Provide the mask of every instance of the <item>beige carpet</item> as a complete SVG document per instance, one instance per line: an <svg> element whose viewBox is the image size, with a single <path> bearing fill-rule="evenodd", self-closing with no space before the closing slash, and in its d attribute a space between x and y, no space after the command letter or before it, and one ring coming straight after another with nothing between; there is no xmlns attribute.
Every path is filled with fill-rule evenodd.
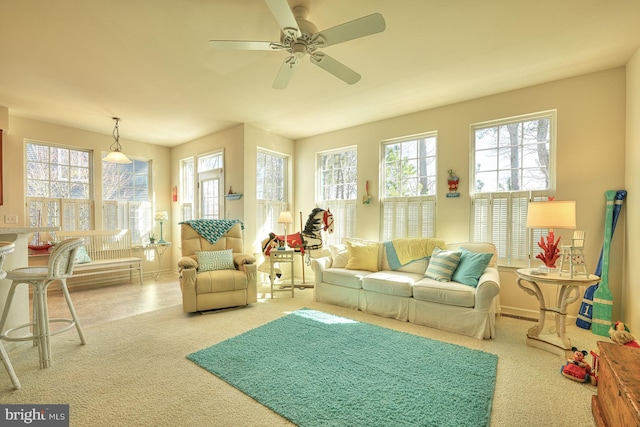
<svg viewBox="0 0 640 427"><path fill-rule="evenodd" d="M553 354L525 346L524 336L532 322L503 317L497 320L497 339L482 341L329 305L316 303L312 299L313 289L296 290L295 299L281 292L272 300L264 300L246 308L227 310L205 315L188 315L181 312L181 305L84 329L88 344L82 347L73 332L53 337L53 367L44 370L38 369L37 350L27 345L16 349L10 355L22 385L22 390L12 391L7 373L0 370L0 403L70 403L71 426L275 426L292 424L186 359L186 355L263 324L302 307L307 307L394 329L490 352L499 355L497 380L491 422L492 426L542 425L547 426L594 426L589 404L596 387L571 381L561 376L559 372L563 359ZM595 341L605 339L571 325L568 331L575 345L582 349L595 349ZM255 354L255 364L261 364L261 354Z"/></svg>

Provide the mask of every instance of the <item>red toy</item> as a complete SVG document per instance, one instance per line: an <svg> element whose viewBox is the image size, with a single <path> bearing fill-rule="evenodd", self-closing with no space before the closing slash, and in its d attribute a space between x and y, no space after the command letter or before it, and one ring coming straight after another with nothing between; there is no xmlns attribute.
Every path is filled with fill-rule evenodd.
<svg viewBox="0 0 640 427"><path fill-rule="evenodd" d="M567 359L567 363L561 368L561 374L566 377L572 380L585 383L590 381L591 367L584 359L588 354L586 350L579 351L576 347L572 347L572 351L574 351L574 355L573 359Z"/></svg>

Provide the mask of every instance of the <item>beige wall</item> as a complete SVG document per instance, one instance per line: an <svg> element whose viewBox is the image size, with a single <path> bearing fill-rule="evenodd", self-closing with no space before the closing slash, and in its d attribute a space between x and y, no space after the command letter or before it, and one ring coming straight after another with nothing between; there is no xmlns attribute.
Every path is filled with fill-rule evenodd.
<svg viewBox="0 0 640 427"><path fill-rule="evenodd" d="M394 118L300 140L296 143L295 198L297 211L309 211L314 205L315 174L308 169L315 164L316 152L355 144L358 149L358 177L359 195L363 194L365 181L369 179L373 203L369 205L358 204L357 219L357 236L368 239L378 239L380 218L379 183L380 141L430 131L438 131L438 191L436 221L437 236L449 242L469 240L470 201L469 196L469 169L470 125L474 123L552 109L557 109L557 200L577 200L578 226L587 232L587 259L589 270L594 271L602 244L606 190L624 188L625 118L625 68L606 71L554 82ZM504 268L501 274L502 281L501 300L505 312L531 317L537 313L537 301L516 286L514 272ZM621 287L623 219L621 220L612 251L611 278L613 295L619 301ZM460 178L460 198L446 199L447 188L446 179L448 169L453 169ZM555 289L548 289L548 298L555 298ZM619 317L620 303L614 307L614 315ZM575 313L580 305L575 303L570 309ZM564 230L559 235L569 236Z"/></svg>
<svg viewBox="0 0 640 427"><path fill-rule="evenodd" d="M438 236L448 241L462 241L469 239L469 127L472 123L550 109L558 110L557 199L577 200L579 227L587 230L587 260L590 272L594 270L602 243L604 216L604 191L626 187L630 194L613 241L610 276L610 284L614 297L614 318L626 320L637 331L640 327L640 309L636 308L640 293L631 269L640 252L633 244L640 233L640 227L633 221L627 224L626 217L637 217L640 207L633 197L634 189L640 186L637 169L640 159L640 123L631 119L640 115L640 53L636 53L627 67L582 76L389 119L301 140L297 142L248 125L240 125L170 149L146 143L121 139L124 151L130 155L154 160L153 188L156 210L170 210L171 216L163 231L174 241L173 259L165 258L165 268L175 263L179 252L179 203L171 203L171 187L179 187L179 159L225 149L225 187L244 194L242 200L226 202L225 215L245 221L245 244L259 252L255 221L255 157L260 147L291 156L292 183L289 187L292 213L311 211L315 204L315 154L320 151L353 145L358 147L359 161L358 172L359 196L363 196L364 182L369 179L374 203L368 205L358 204L358 237L376 240L379 236L379 149L381 140L436 130L438 134L438 175L437 228ZM108 148L112 141L111 134L99 134L12 116L9 110L9 130L4 136L4 206L0 207L0 225L6 214L18 214L20 224L24 224L24 138L93 149L97 153ZM516 287L513 271L503 268L501 299L505 312L529 316L536 313L536 301ZM447 199L446 172L452 168L460 177L460 199ZM625 273L628 285L622 285L623 245L626 239ZM100 161L95 162L94 173L99 176ZM549 289L547 298L555 298L554 289ZM96 221L100 225L101 213L97 210ZM300 229L296 213L294 229ZM570 307L575 314L579 304ZM96 193L101 190L97 179Z"/></svg>
<svg viewBox="0 0 640 427"><path fill-rule="evenodd" d="M292 140L246 124L241 124L220 132L183 144L172 149L172 184L180 188L179 177L180 160L190 157L205 154L222 149L225 154L224 176L226 192L232 186L234 192L244 194L240 200L225 200L225 218L241 219L244 223L245 249L246 253L260 253L260 242L264 236L257 235L256 219L256 158L258 147L290 156L289 168L292 170L294 150L294 144ZM175 226L173 239L176 243L180 241L180 228ZM175 218L179 218L179 203L173 203L173 214ZM179 244L175 246L174 256L180 256ZM290 201L293 196L293 191L291 187L288 196Z"/></svg>
<svg viewBox="0 0 640 427"><path fill-rule="evenodd" d="M636 219L640 218L640 200L636 195L640 194L640 59L640 50L638 50L628 63L626 69L627 98L626 111L627 124L625 166L626 173L625 178L628 195L625 208L628 220L626 223L624 273L624 285L619 299L614 301L614 306L621 306L621 313L619 318L629 323L630 329L636 337L640 337L640 285L635 265L640 261L640 222Z"/></svg>

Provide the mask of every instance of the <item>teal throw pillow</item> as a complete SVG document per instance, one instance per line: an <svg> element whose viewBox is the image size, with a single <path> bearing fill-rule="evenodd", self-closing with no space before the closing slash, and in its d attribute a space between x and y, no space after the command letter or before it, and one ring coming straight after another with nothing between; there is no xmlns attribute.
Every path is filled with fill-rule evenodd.
<svg viewBox="0 0 640 427"><path fill-rule="evenodd" d="M232 249L227 250L215 251L204 251L196 252L198 259L198 271L213 271L230 269L234 269Z"/></svg>
<svg viewBox="0 0 640 427"><path fill-rule="evenodd" d="M451 281L452 276L460 261L461 255L461 251L454 251L442 250L438 248L435 248L429 261L425 274L426 277L443 282Z"/></svg>
<svg viewBox="0 0 640 427"><path fill-rule="evenodd" d="M457 268L453 274L452 280L473 287L477 287L479 279L487 267L493 255L492 253L477 253L461 248L461 258Z"/></svg>
<svg viewBox="0 0 640 427"><path fill-rule="evenodd" d="M92 260L89 256L84 246L80 246L76 252L75 261L76 264L80 264L87 263L91 262Z"/></svg>

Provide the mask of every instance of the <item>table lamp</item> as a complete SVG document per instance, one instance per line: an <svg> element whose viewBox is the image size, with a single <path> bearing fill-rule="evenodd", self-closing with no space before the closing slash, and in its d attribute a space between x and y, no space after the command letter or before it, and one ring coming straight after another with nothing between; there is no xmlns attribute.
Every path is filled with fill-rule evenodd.
<svg viewBox="0 0 640 427"><path fill-rule="evenodd" d="M556 268L555 263L559 256L559 251L558 247L560 240L560 236L556 241L553 229L576 229L576 220L575 201L560 201L551 200L540 202L530 202L528 205L526 228L545 228L550 230L546 240L542 236L538 245L543 251L535 257L544 262L547 268Z"/></svg>
<svg viewBox="0 0 640 427"><path fill-rule="evenodd" d="M281 212L278 219L278 223L283 224L284 224L284 248L286 249L288 248L287 233L287 225L293 223L293 219L291 213L288 211L284 211L282 212Z"/></svg>
<svg viewBox="0 0 640 427"><path fill-rule="evenodd" d="M168 212L166 211L157 211L155 215L155 220L160 222L160 239L157 243L163 244L167 242L163 239L163 223L164 221L168 221Z"/></svg>

